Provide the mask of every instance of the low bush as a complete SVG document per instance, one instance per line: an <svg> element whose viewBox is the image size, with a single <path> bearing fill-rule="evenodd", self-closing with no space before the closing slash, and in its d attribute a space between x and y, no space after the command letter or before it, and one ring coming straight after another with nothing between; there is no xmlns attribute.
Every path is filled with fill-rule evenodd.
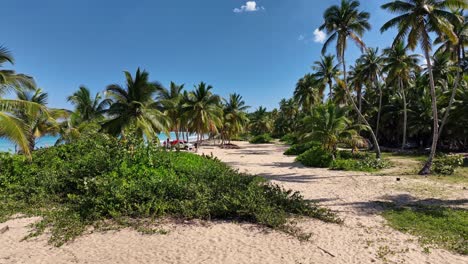
<svg viewBox="0 0 468 264"><path fill-rule="evenodd" d="M272 139L270 135L268 134L261 134L263 135L258 135L250 139L249 143L254 144L262 144L271 143L272 141Z"/></svg>
<svg viewBox="0 0 468 264"><path fill-rule="evenodd" d="M292 133L288 133L290 134L287 134L282 137L281 137L280 141L290 145L297 144L299 141L298 137L294 134Z"/></svg>
<svg viewBox="0 0 468 264"><path fill-rule="evenodd" d="M363 159L348 159L338 158L332 161L331 166L330 164L330 169L334 170L357 171L364 171L371 172L383 169L389 167L388 161L382 159L378 160L373 157L368 157Z"/></svg>
<svg viewBox="0 0 468 264"><path fill-rule="evenodd" d="M20 156L5 154L0 155L0 221L15 213L23 213L42 216L42 221L36 225L37 234L50 227L52 233L51 242L59 245L75 237L85 230L85 226L108 220L132 219L145 218L150 219L167 216L188 219L236 219L281 229L287 226L287 218L291 215L299 215L313 217L334 222L338 221L330 211L322 209L303 199L299 193L285 190L267 182L263 178L241 174L214 158L183 152L168 152L153 146L134 141L124 143L102 135L98 135L69 144L45 149L33 153L33 162L29 161Z"/></svg>
<svg viewBox="0 0 468 264"><path fill-rule="evenodd" d="M345 150L341 150L337 152L337 158L344 159L349 159L362 160L368 158L372 156L372 154L366 152L362 152L358 151L353 152Z"/></svg>
<svg viewBox="0 0 468 264"><path fill-rule="evenodd" d="M319 144L321 143L312 141L312 142L297 144L293 145L288 149L284 152L284 155L299 155L314 147L317 147L321 145Z"/></svg>
<svg viewBox="0 0 468 264"><path fill-rule="evenodd" d="M333 158L331 154L323 149L319 146L315 146L308 150L303 153L296 158L296 161L300 162L304 165L310 167L315 167L324 168L329 167L333 160Z"/></svg>
<svg viewBox="0 0 468 264"><path fill-rule="evenodd" d="M447 175L451 175L455 172L456 168L461 167L463 164L463 159L464 159L463 155L445 155L437 157L436 157L433 164L433 172L440 174Z"/></svg>

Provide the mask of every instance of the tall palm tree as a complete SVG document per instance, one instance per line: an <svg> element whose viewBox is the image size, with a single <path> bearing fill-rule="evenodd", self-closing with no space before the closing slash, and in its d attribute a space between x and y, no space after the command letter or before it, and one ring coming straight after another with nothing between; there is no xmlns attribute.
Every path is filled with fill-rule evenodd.
<svg viewBox="0 0 468 264"><path fill-rule="evenodd" d="M387 74L387 84L391 84L395 85L399 89L401 96L403 100L403 114L404 118L403 125L403 130L402 149L405 147L407 138L407 125L408 115L407 106L406 91L405 87L408 88L411 80L411 74L415 69L419 69L418 62L418 55L412 54L407 54L408 48L404 46L403 42L399 42L389 48L385 48L383 52L384 56L383 60L384 64L382 71Z"/></svg>
<svg viewBox="0 0 468 264"><path fill-rule="evenodd" d="M162 85L157 82L149 82L149 75L146 71L142 71L138 68L134 77L127 71L124 72L126 79L126 86L125 88L117 84L110 84L106 90L108 98L112 99L112 103L106 111L109 119L103 122L102 129L112 135L125 137L126 133L130 132L141 138L144 136L149 140L157 139L157 134L161 132L168 133L168 121L166 117L159 109L153 99L157 91L162 90Z"/></svg>
<svg viewBox="0 0 468 264"><path fill-rule="evenodd" d="M321 57L320 61L315 61L313 67L311 68L315 71L314 75L319 82L322 83L322 87L329 86L329 98L333 101L333 81L338 77L339 73L339 65L334 63L335 57L334 55L326 55ZM323 90L320 92L323 93Z"/></svg>
<svg viewBox="0 0 468 264"><path fill-rule="evenodd" d="M74 105L75 109L74 116L77 123L86 122L93 120L102 118L105 111L110 105L112 101L109 99L102 99L102 94L98 93L93 97L92 97L89 89L84 86L80 86L78 91L74 92L73 95L67 97L67 101Z"/></svg>
<svg viewBox="0 0 468 264"><path fill-rule="evenodd" d="M183 111L182 104L184 84L178 85L171 81L169 89L164 88L158 91L157 101L161 104L161 107L166 115L170 121L170 130L174 132L177 140L179 140L179 134L182 130L182 123Z"/></svg>
<svg viewBox="0 0 468 264"><path fill-rule="evenodd" d="M408 45L413 51L419 43L424 53L428 69L429 77L430 90L432 101L433 127L433 136L431 149L429 157L419 174L423 175L430 174L433 160L435 155L439 136L437 102L434 79L432 68L431 56L432 44L430 32L434 32L438 35L444 35L454 43L458 43L458 39L454 31L452 22L461 20L462 19L458 16L446 10L449 8L464 8L468 7L468 3L464 0L403 0L399 1L395 1L382 5L382 8L398 15L387 22L381 27L381 33L393 27L398 27L398 31L394 43L400 42L407 38Z"/></svg>
<svg viewBox="0 0 468 264"><path fill-rule="evenodd" d="M468 45L468 16L464 15L464 9L457 10L452 10L452 13L463 19L460 21L452 21L454 28L454 32L458 39L458 43L454 43L444 35L438 36L435 41L435 44L442 44L436 52L436 54L444 53L449 55L458 67L452 90L447 108L445 110L439 129L439 137L440 137L447 122L452 106L453 105L458 87L461 81L464 70L462 66L462 61L465 56L465 52L464 48Z"/></svg>
<svg viewBox="0 0 468 264"><path fill-rule="evenodd" d="M367 86L373 89L377 89L379 93L379 101L377 117L375 133L377 138L379 138L378 134L379 132L381 111L382 109L382 103L383 93L380 85L379 84L380 79L383 79L382 72L381 73L383 59L379 54L379 48L367 48L365 53L361 55L359 59L358 58L358 63L362 65L361 71L361 75L365 81Z"/></svg>
<svg viewBox="0 0 468 264"><path fill-rule="evenodd" d="M298 103L301 107L303 111L310 111L312 106L317 103L321 102L322 98L320 95L320 88L321 84L314 75L310 74L306 74L306 75L298 80L294 93L294 98Z"/></svg>
<svg viewBox="0 0 468 264"><path fill-rule="evenodd" d="M200 145L203 134L211 132L215 133L219 132L217 128L222 124L222 109L220 105L220 97L212 93L211 91L213 87L203 82L195 86L195 90L187 94L187 98L185 98L184 110L187 112L189 120L189 125L197 134L197 141Z"/></svg>
<svg viewBox="0 0 468 264"><path fill-rule="evenodd" d="M222 130L223 142L225 138L229 140L232 136L237 135L243 131L247 124L249 120L245 111L250 107L245 104L245 102L242 97L238 94L234 93L229 95L229 100L225 100L223 111L224 113Z"/></svg>
<svg viewBox="0 0 468 264"><path fill-rule="evenodd" d="M365 125L369 127L369 131L373 140L377 158L380 159L381 156L379 144L375 134L371 128L368 122L359 110L348 88L348 84L345 57L345 53L347 46L347 39L351 38L361 49L365 49L365 45L362 39L361 39L365 31L370 29L371 27L368 21L370 16L369 12L362 12L358 10L360 5L359 1L353 0L342 0L340 5L333 5L326 10L323 16L325 22L318 28L321 30L325 30L329 36L323 45L322 54L325 54L328 47L332 42L336 40L336 50L337 56L343 68L343 82L342 86L345 90L349 98L354 109Z"/></svg>

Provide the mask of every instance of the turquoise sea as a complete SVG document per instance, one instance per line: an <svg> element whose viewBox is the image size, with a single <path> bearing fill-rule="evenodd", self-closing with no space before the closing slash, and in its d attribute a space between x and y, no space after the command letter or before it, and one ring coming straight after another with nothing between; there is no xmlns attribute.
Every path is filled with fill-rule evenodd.
<svg viewBox="0 0 468 264"><path fill-rule="evenodd" d="M58 138L57 136L45 136L38 139L37 138L36 144L36 148L42 148L47 147L54 146ZM0 152L15 152L15 144L8 140L3 138L0 138ZM165 134L159 134L158 136L161 142L163 142L167 139L167 135ZM189 141L194 141L196 140L196 136L195 134L191 134L190 136L189 134ZM176 138L174 132L170 132L170 139L173 140Z"/></svg>

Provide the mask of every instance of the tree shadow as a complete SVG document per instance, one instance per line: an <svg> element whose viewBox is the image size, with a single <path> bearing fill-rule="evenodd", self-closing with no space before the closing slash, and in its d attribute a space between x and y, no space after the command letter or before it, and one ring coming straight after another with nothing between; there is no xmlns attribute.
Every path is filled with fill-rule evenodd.
<svg viewBox="0 0 468 264"><path fill-rule="evenodd" d="M408 194L401 194L397 195L384 195L373 201L363 202L341 203L335 205L344 206L349 206L354 208L360 214L370 215L371 214L378 214L390 208L400 208L407 207L412 208L427 207L432 208L443 207L447 207L464 210L468 209L468 199L437 199L433 198L423 199L418 199L418 198Z"/></svg>

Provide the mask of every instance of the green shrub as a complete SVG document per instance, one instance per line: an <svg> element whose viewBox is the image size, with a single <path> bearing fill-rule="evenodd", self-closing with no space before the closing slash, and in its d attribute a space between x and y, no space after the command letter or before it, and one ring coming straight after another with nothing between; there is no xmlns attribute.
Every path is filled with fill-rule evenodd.
<svg viewBox="0 0 468 264"><path fill-rule="evenodd" d="M438 174L448 175L452 175L455 172L456 168L461 167L463 164L463 159L464 159L463 155L444 155L439 157L438 157L434 160L433 167L433 171Z"/></svg>
<svg viewBox="0 0 468 264"><path fill-rule="evenodd" d="M290 134L287 134L282 137L281 137L280 141L290 145L297 144L299 141L298 137L294 134L292 133L288 133Z"/></svg>
<svg viewBox="0 0 468 264"><path fill-rule="evenodd" d="M354 153L350 151L345 150L341 150L337 152L337 158L344 159L351 159L362 160L371 157L371 154L366 152L361 152L355 151Z"/></svg>
<svg viewBox="0 0 468 264"><path fill-rule="evenodd" d="M268 134L264 134L253 137L249 142L252 144L262 144L271 143L272 139L270 135Z"/></svg>
<svg viewBox="0 0 468 264"><path fill-rule="evenodd" d="M284 155L299 155L314 147L320 146L320 143L318 142L314 142L315 141L311 142L292 145L291 147L284 152Z"/></svg>
<svg viewBox="0 0 468 264"><path fill-rule="evenodd" d="M332 161L331 166L330 164L330 169L334 170L357 171L365 171L370 172L375 171L386 168L390 165L388 161L382 159L378 160L373 157L367 157L363 159L348 159L338 158Z"/></svg>
<svg viewBox="0 0 468 264"><path fill-rule="evenodd" d="M132 140L123 143L100 134L91 138L82 139L71 144L48 148L33 153L33 159L31 163L20 156L4 154L0 155L0 219L5 220L8 215L19 212L42 216L43 220L35 226L38 233L50 227L52 232L51 241L59 245L80 234L87 225L110 219L118 221L122 219L152 218L169 216L187 219L195 218L204 219L237 219L280 229L286 226L288 215L300 215L314 217L328 221L338 221L332 213L304 200L299 193L285 190L267 182L262 178L239 173L216 159L183 152L168 152L150 144L146 146L143 142Z"/></svg>
<svg viewBox="0 0 468 264"><path fill-rule="evenodd" d="M296 161L300 162L304 165L310 167L317 167L324 168L329 167L331 163L333 160L332 155L328 152L324 150L319 146L315 146L317 147L313 147L300 155L296 158Z"/></svg>

